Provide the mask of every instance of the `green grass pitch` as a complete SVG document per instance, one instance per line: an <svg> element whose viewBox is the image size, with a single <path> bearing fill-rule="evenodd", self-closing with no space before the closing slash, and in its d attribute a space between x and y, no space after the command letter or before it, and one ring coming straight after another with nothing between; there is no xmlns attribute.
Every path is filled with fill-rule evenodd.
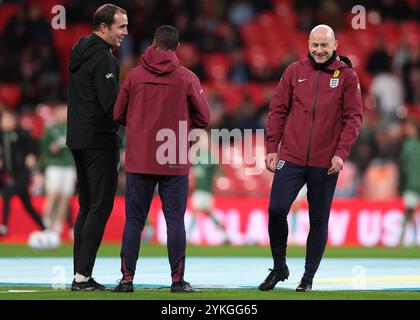
<svg viewBox="0 0 420 320"><path fill-rule="evenodd" d="M168 289L136 289L134 293L92 292L83 292L75 293L67 289L55 289L47 287L0 286L0 300L420 300L420 292L410 291L315 291L308 293L299 293L289 290L276 290L268 292L261 292L257 290L215 289L207 289L200 293L188 294L171 294ZM338 258L415 258L420 259L420 249L411 247L407 248L340 248L328 247L323 257ZM244 246L240 247L226 246L209 247L187 246L187 256L241 256L270 257L270 251L268 247L254 246ZM55 250L49 251L35 251L30 249L25 245L0 245L0 257L72 257L72 244L66 244ZM166 246L147 244L142 246L139 256L167 256ZM119 257L120 244L103 244L97 255L101 257ZM306 249L302 247L288 247L287 257L303 257Z"/></svg>

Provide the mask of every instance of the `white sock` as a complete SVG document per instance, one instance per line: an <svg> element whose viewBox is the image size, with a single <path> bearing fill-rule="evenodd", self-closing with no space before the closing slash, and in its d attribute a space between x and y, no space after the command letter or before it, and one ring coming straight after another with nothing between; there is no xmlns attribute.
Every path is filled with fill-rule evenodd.
<svg viewBox="0 0 420 320"><path fill-rule="evenodd" d="M74 276L75 281L79 283L82 282L87 282L90 278L91 277L86 277L78 273L76 273L75 278Z"/></svg>

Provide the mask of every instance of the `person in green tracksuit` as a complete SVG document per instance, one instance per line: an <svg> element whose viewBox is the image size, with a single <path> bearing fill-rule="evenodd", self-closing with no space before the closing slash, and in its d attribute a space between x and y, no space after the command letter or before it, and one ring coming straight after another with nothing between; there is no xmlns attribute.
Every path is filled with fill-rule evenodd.
<svg viewBox="0 0 420 320"><path fill-rule="evenodd" d="M409 222L413 225L414 236L412 240L416 243L417 234L415 216L415 211L419 204L420 200L420 136L419 138L420 127L419 123L413 119L411 119L406 122L407 138L404 142L400 158L400 178L402 186L405 211L404 214L404 218L401 231L400 243L402 244Z"/></svg>
<svg viewBox="0 0 420 320"><path fill-rule="evenodd" d="M190 205L192 213L192 218L187 232L191 234L191 233L195 225L198 213L202 213L206 215L212 220L222 233L224 239L224 243L228 243L228 236L223 225L213 213L214 200L213 197L213 185L215 177L220 171L220 165L211 162L212 158L210 147L204 147L209 138L202 135L198 143L202 145L200 159L193 164L192 171L195 181L195 188L191 195L191 200Z"/></svg>
<svg viewBox="0 0 420 320"><path fill-rule="evenodd" d="M70 211L70 201L75 189L76 175L73 158L70 149L65 145L67 128L66 124L67 118L67 106L64 104L57 104L54 109L54 124L46 129L43 134L41 141L41 146L40 169L45 172L45 180L46 198L43 211L45 225L52 230L61 234L64 220L69 217L70 236L72 237L73 224L71 220Z"/></svg>
<svg viewBox="0 0 420 320"><path fill-rule="evenodd" d="M0 115L0 194L3 200L3 218L0 224L0 237L8 235L9 231L8 224L11 211L11 201L13 196L18 196L22 202L25 210L43 232L46 228L41 217L32 204L30 194L28 190L32 172L36 165L38 151L38 143L27 131L19 127L18 120L18 116L15 111L7 109L3 109Z"/></svg>

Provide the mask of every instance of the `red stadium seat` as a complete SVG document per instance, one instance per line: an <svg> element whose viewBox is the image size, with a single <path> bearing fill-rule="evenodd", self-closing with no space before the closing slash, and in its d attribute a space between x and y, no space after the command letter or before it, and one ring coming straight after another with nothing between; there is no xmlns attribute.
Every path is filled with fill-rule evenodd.
<svg viewBox="0 0 420 320"><path fill-rule="evenodd" d="M6 3L1 5L0 10L0 34L4 33L4 29L9 21L16 13L19 8L18 4Z"/></svg>
<svg viewBox="0 0 420 320"><path fill-rule="evenodd" d="M264 103L265 99L263 94L262 85L252 82L248 82L243 85L243 89L246 94L247 95L251 98L252 102L257 106L259 106Z"/></svg>
<svg viewBox="0 0 420 320"><path fill-rule="evenodd" d="M419 45L420 41L420 24L415 21L405 21L401 23L400 27L401 37L410 45L414 47Z"/></svg>
<svg viewBox="0 0 420 320"><path fill-rule="evenodd" d="M42 136L44 128L44 123L42 118L35 113L31 112L26 112L21 114L19 118L19 122L20 126L30 132L32 136L36 138L36 139L40 139Z"/></svg>
<svg viewBox="0 0 420 320"><path fill-rule="evenodd" d="M230 113L234 112L239 105L240 105L243 100L244 96L240 86L239 86L227 81L215 81L213 84L213 88L219 95L223 100L225 104L226 108L226 113Z"/></svg>
<svg viewBox="0 0 420 320"><path fill-rule="evenodd" d="M4 102L9 108L15 108L18 104L21 98L21 90L18 84L10 83L6 84L4 84L0 85L0 101Z"/></svg>
<svg viewBox="0 0 420 320"><path fill-rule="evenodd" d="M177 48L176 52L181 64L182 65L188 68L189 67L198 59L198 51L195 45L191 43L183 43Z"/></svg>
<svg viewBox="0 0 420 320"><path fill-rule="evenodd" d="M268 50L265 46L261 45L252 45L254 46L250 46L245 49L245 58L247 62L251 67L252 68L260 68L268 65L269 64L269 60L268 56L269 56Z"/></svg>
<svg viewBox="0 0 420 320"><path fill-rule="evenodd" d="M229 56L223 53L215 53L202 56L202 60L204 67L206 73L209 79L214 80L227 80L231 65L231 60Z"/></svg>
<svg viewBox="0 0 420 320"><path fill-rule="evenodd" d="M369 199L390 199L394 198L398 196L398 192L397 188L398 184L398 168L396 164L391 162L386 163L377 163L371 164L365 172L363 177L362 188L362 197Z"/></svg>
<svg viewBox="0 0 420 320"><path fill-rule="evenodd" d="M71 49L76 42L83 36L89 35L92 31L91 25L87 24L77 24L73 26L70 26L66 29L54 30L53 32L54 42L59 56L60 64L60 69L63 81L67 83L68 66L70 55Z"/></svg>
<svg viewBox="0 0 420 320"><path fill-rule="evenodd" d="M261 37L260 33L259 28L255 23L249 23L242 25L240 28L240 32L241 36L244 41L246 46L249 46L254 44L260 42L260 37Z"/></svg>
<svg viewBox="0 0 420 320"><path fill-rule="evenodd" d="M419 122L420 124L420 104L416 105L409 105L405 106L407 111L407 117L412 117L416 118Z"/></svg>
<svg viewBox="0 0 420 320"><path fill-rule="evenodd" d="M25 1L29 4L34 4L38 5L42 12L45 17L49 20L51 20L55 14L51 12L53 7L57 5L60 5L65 7L66 4L70 3L71 0L27 0Z"/></svg>
<svg viewBox="0 0 420 320"><path fill-rule="evenodd" d="M236 155L243 155L244 150L241 146L239 151L235 149L234 145L220 147L219 159L222 158L222 149L226 157L226 152L230 152L231 162L230 164L223 164L221 165L224 176L217 181L215 185L215 194L226 196L228 195L233 196L253 196L257 195L264 196L268 196L270 192L273 175L264 169L264 141L261 145L257 146L255 138L253 141L253 154L257 157L256 161L259 162L258 168L263 168L261 174L249 174L244 170L247 168L255 168L255 163L249 166L248 166L242 161L238 161L238 164L233 164L233 155L236 150ZM235 159L239 160L241 159L237 158Z"/></svg>

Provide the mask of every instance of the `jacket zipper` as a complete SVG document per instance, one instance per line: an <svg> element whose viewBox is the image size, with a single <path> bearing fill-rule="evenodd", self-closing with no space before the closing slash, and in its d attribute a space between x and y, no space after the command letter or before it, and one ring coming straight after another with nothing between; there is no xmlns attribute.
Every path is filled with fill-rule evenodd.
<svg viewBox="0 0 420 320"><path fill-rule="evenodd" d="M312 118L312 123L309 136L309 140L307 150L306 166L307 164L308 166L310 154L310 149L312 136L314 124L315 117L316 105L318 96L318 92L319 80L320 72L319 70L317 74L316 85L316 89L313 107Z"/></svg>

